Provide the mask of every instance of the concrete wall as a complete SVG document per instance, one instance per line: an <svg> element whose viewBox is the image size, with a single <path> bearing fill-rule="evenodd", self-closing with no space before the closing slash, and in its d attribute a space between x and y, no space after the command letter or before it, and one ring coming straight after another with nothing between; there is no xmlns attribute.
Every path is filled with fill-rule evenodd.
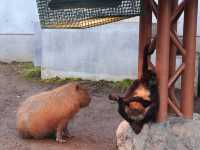
<svg viewBox="0 0 200 150"><path fill-rule="evenodd" d="M7 63L14 61L21 62L25 62L32 61L33 59L33 55L32 55L35 49L34 48L34 42L33 44L34 39L32 38L34 38L33 34L24 34L12 35L6 34L2 35L1 33L0 38L0 61L5 62L9 62Z"/></svg>
<svg viewBox="0 0 200 150"><path fill-rule="evenodd" d="M34 41L35 28L35 24L39 24L38 14L37 13L35 0L5 0L1 0L0 3L0 57L0 61L6 62L19 61L32 61L33 59L33 51L35 50Z"/></svg>
<svg viewBox="0 0 200 150"><path fill-rule="evenodd" d="M128 22L119 22L111 24L82 30L49 30L47 29L42 31L42 74L43 78L58 76L63 77L69 76L78 77L97 80L101 79L112 80L120 80L126 78L131 78L136 77L137 71L137 59L138 27L138 23Z"/></svg>
<svg viewBox="0 0 200 150"><path fill-rule="evenodd" d="M37 13L36 4L35 0L8 0L1 0L0 11L0 23L1 25L0 30L0 34L27 34L27 33L31 34L35 33L34 27L34 23L39 21L38 15Z"/></svg>
<svg viewBox="0 0 200 150"><path fill-rule="evenodd" d="M35 0L9 0L1 0L0 11L0 61L8 62L15 61L34 61L35 66L42 65L42 76L45 78L56 76L64 77L69 76L79 77L93 79L97 79L118 80L126 78L135 78L137 73L138 27L138 17L129 20L93 28L82 30L45 30L41 31L37 12ZM180 19L179 24L179 34L182 35L182 22ZM200 26L198 25L198 34L200 37ZM200 23L200 19L198 19L198 24ZM200 15L200 8L199 13Z"/></svg>

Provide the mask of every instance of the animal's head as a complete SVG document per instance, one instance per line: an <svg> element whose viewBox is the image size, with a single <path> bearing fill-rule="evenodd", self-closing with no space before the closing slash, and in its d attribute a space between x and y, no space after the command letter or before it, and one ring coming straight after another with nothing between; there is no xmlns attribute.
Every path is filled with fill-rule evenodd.
<svg viewBox="0 0 200 150"><path fill-rule="evenodd" d="M75 87L74 87L77 94L81 109L83 107L84 107L88 106L91 100L91 98L88 92L88 90L87 90L78 84L75 84Z"/></svg>
<svg viewBox="0 0 200 150"><path fill-rule="evenodd" d="M133 97L131 98L126 102L125 111L129 117L133 120L138 121L144 119L145 116L147 111L148 106L152 103L151 102L140 97Z"/></svg>
<svg viewBox="0 0 200 150"><path fill-rule="evenodd" d="M151 103L150 94L151 94L149 89L147 88L146 83L145 81L139 81L141 82L136 83L136 87L133 91L132 89L132 93L129 93L129 97L128 95L125 99L124 97L124 101L126 104L125 111L132 120L140 120L144 119L144 118L146 114L147 108Z"/></svg>
<svg viewBox="0 0 200 150"><path fill-rule="evenodd" d="M148 110L150 105L151 105L151 101L143 99L142 97L137 97L125 98L118 96L113 95L109 95L109 99L113 101L117 101L119 105L123 105L124 106L119 106L119 107L124 109L123 112L127 114L127 115L130 119L135 121L139 121L143 119L144 119L145 116Z"/></svg>

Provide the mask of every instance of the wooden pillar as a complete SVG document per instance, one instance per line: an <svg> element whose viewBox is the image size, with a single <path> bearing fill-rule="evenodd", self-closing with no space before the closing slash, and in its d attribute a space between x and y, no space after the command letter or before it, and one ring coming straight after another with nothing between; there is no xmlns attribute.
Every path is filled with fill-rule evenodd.
<svg viewBox="0 0 200 150"><path fill-rule="evenodd" d="M197 14L198 0L186 0L185 10L184 15L184 24L183 43L184 47L186 51L186 55L184 56L183 60L185 64L185 69L183 73L182 80L182 93L181 110L185 118L192 118L193 112L193 107L194 91L194 87L195 67L195 58L196 42Z"/></svg>
<svg viewBox="0 0 200 150"><path fill-rule="evenodd" d="M144 49L145 46L150 37L151 37L152 33L152 10L150 5L149 0L144 0L144 9L145 11L143 15L141 16L140 17L139 34L139 48L138 65L138 78L141 78L142 74L143 57Z"/></svg>
<svg viewBox="0 0 200 150"><path fill-rule="evenodd" d="M157 27L158 33L157 38L157 52L156 65L158 78L158 82L160 98L160 103L159 107L157 120L158 122L162 122L166 120L167 116L168 106L168 89L169 69L169 60L170 40L170 26L171 6L171 1L173 0L159 0L158 3L158 22Z"/></svg>

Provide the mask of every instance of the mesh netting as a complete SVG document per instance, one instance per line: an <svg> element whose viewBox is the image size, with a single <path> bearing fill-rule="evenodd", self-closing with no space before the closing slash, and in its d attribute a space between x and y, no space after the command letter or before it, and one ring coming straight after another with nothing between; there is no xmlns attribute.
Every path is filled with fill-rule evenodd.
<svg viewBox="0 0 200 150"><path fill-rule="evenodd" d="M51 0L37 0L38 10L42 29L43 28L86 28L109 23L114 22L136 16L140 15L143 11L142 6L142 0L117 0L121 2L118 5L110 7L102 7L104 6L93 8L72 8L50 9L49 6L49 2L51 2Z"/></svg>

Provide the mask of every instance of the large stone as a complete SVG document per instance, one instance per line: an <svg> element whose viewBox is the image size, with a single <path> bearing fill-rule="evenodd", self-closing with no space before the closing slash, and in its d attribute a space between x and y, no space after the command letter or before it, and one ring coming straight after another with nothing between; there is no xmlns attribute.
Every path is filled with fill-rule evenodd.
<svg viewBox="0 0 200 150"><path fill-rule="evenodd" d="M189 120L181 118L175 117L170 117L167 122L161 123L149 124L145 125L142 131L139 135L136 135L132 130L128 123L129 122L124 121L120 124L116 132L118 150L200 150L200 115L198 114L194 114L193 120Z"/></svg>

